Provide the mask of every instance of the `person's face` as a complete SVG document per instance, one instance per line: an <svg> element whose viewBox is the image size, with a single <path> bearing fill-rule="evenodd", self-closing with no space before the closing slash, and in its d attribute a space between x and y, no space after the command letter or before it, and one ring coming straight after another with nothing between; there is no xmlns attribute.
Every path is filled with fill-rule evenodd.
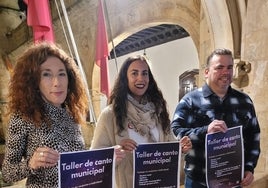
<svg viewBox="0 0 268 188"><path fill-rule="evenodd" d="M205 70L205 77L208 85L215 91L227 91L228 88L232 81L233 75L233 60L231 56L229 55L214 55L211 60L210 62L210 66Z"/></svg>
<svg viewBox="0 0 268 188"><path fill-rule="evenodd" d="M50 57L42 64L41 65L41 71L39 87L42 98L46 101L54 105L55 106L60 107L61 105L65 100L67 95L68 85L68 78L67 74L66 69L63 63L59 58L55 57Z"/></svg>
<svg viewBox="0 0 268 188"><path fill-rule="evenodd" d="M135 60L137 61L132 62L129 67L127 71L128 85L129 88L133 97L138 101L140 101L140 100L146 91L148 87L149 81L149 74L148 65L144 62L140 60Z"/></svg>

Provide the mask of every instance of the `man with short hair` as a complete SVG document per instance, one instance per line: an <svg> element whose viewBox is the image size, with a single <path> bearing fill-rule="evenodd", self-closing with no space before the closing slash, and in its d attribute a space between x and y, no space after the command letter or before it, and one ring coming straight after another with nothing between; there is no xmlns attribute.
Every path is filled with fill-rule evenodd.
<svg viewBox="0 0 268 188"><path fill-rule="evenodd" d="M205 144L206 133L226 132L228 128L242 125L244 146L244 177L241 182L241 186L248 186L253 182L254 178L253 174L260 154L260 130L253 103L249 96L241 92L234 89L230 86L233 76L233 67L234 65L232 53L229 49L216 49L208 56L205 71L205 76L206 82L204 86L186 94L179 103L175 111L171 127L175 135L179 137L189 136L192 142L192 148L185 157L186 163L184 169L186 177L185 180L185 188L203 188L207 187L206 182L206 173Z"/></svg>

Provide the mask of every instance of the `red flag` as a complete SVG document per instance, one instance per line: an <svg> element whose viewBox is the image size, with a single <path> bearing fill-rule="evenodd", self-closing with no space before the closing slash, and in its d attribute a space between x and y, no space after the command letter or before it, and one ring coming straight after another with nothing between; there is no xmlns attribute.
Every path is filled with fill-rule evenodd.
<svg viewBox="0 0 268 188"><path fill-rule="evenodd" d="M54 36L53 31L50 11L49 0L24 0L24 1L27 5L27 24L33 28L34 42L41 41L47 41L54 42Z"/></svg>
<svg viewBox="0 0 268 188"><path fill-rule="evenodd" d="M102 0L99 0L98 13L98 22L97 29L96 48L96 63L100 68L100 88L101 92L107 96L108 99L110 93L109 88L109 82L108 69L107 67L109 50L108 49L108 41L107 37L105 20L102 3Z"/></svg>

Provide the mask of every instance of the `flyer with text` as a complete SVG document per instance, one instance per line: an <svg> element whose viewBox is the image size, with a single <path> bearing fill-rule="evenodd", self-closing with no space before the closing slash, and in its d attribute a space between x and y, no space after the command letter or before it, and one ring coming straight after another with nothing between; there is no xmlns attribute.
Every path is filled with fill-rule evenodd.
<svg viewBox="0 0 268 188"><path fill-rule="evenodd" d="M226 133L220 132L215 133L206 135L206 172L207 186L210 188L233 188L238 187L243 177L244 173L244 152L242 130L242 126L239 126L228 129Z"/></svg>
<svg viewBox="0 0 268 188"><path fill-rule="evenodd" d="M75 152L68 152L60 154L59 167L59 187L62 188L104 188L102 187L109 188L114 188L114 165L115 161L114 157L114 148L104 148L106 149L91 150Z"/></svg>
<svg viewBox="0 0 268 188"><path fill-rule="evenodd" d="M134 161L134 179L133 184L134 182L133 188L150 188L154 187L161 188L175 188L180 187L180 179L179 181L180 173L180 168L181 148L179 142L163 142L159 143L139 144L137 148L133 153Z"/></svg>

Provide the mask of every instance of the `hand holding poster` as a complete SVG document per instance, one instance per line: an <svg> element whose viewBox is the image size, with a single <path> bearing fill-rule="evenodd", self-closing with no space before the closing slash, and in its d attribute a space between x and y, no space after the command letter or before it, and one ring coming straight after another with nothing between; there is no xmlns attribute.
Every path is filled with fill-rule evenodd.
<svg viewBox="0 0 268 188"><path fill-rule="evenodd" d="M82 187L99 188L112 188L114 183L114 162L115 164L114 155L114 148L105 148L107 149L92 150L88 151L71 152L61 153L59 163L59 187L68 188L78 188Z"/></svg>
<svg viewBox="0 0 268 188"><path fill-rule="evenodd" d="M244 155L243 151L244 151L243 145L242 126L237 126L239 127L230 128L226 133L220 132L215 133L206 135L206 170L207 186L210 188L232 188L239 187L241 181L243 177L244 169Z"/></svg>
<svg viewBox="0 0 268 188"><path fill-rule="evenodd" d="M134 161L134 188L146 187L151 188L151 187L166 188L176 188L180 186L180 180L179 182L180 172L180 166L181 148L179 142L168 142L164 143L139 144L137 148L133 153Z"/></svg>

